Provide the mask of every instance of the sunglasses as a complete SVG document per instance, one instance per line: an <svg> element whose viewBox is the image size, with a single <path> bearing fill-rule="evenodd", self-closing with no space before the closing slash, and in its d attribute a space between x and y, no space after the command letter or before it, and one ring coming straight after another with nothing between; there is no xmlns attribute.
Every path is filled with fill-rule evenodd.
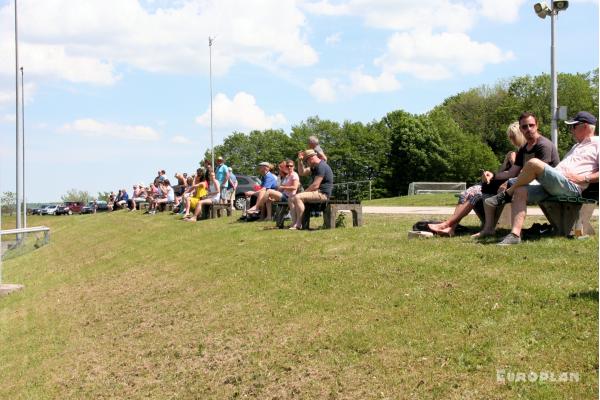
<svg viewBox="0 0 600 400"><path fill-rule="evenodd" d="M534 124L524 124L520 125L520 128L524 130L528 128L532 128L536 126L535 122Z"/></svg>
<svg viewBox="0 0 600 400"><path fill-rule="evenodd" d="M292 167L293 169L294 165L295 164L288 164L287 167Z"/></svg>
<svg viewBox="0 0 600 400"><path fill-rule="evenodd" d="M583 124L581 123L576 123L571 125L570 124L570 129L574 129L579 126Z"/></svg>

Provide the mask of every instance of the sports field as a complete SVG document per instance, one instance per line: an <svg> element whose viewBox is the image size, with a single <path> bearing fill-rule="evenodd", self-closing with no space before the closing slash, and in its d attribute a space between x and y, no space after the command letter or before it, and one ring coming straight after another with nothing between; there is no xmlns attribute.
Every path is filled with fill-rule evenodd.
<svg viewBox="0 0 600 400"><path fill-rule="evenodd" d="M507 248L473 241L467 236L421 240L406 238L415 216L364 215L364 227L294 232L272 229L272 223L238 223L234 217L186 224L165 213L153 216L123 212L96 215L30 217L29 224L51 226L51 244L3 262L4 282L25 284L25 290L0 298L0 399L88 398L227 399L472 399L555 398L592 399L598 394L598 239L543 238ZM475 228L477 221L470 216L464 223Z"/></svg>

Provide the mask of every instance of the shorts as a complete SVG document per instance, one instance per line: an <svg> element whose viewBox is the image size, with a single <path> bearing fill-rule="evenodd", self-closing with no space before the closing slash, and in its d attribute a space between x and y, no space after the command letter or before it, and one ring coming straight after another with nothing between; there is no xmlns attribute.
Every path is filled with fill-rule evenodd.
<svg viewBox="0 0 600 400"><path fill-rule="evenodd" d="M288 201L288 197L286 193L282 193L281 199L279 201L283 202L287 202Z"/></svg>
<svg viewBox="0 0 600 400"><path fill-rule="evenodd" d="M294 196L304 202L305 201L317 200L318 201L324 201L328 200L328 196L322 193L314 191L306 191L297 194Z"/></svg>
<svg viewBox="0 0 600 400"><path fill-rule="evenodd" d="M528 195L527 200L527 204L536 204L551 196L580 196L581 192L578 186L569 180L556 169L548 165L546 165L541 175L535 180L526 186ZM511 178L509 181L509 187L515 182L517 178Z"/></svg>

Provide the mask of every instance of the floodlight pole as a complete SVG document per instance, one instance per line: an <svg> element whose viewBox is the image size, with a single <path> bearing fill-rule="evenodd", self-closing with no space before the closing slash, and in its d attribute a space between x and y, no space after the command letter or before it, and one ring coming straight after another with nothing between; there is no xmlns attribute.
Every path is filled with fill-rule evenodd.
<svg viewBox="0 0 600 400"><path fill-rule="evenodd" d="M212 45L215 38L208 37L209 49L209 69L210 91L210 122L211 144L211 162L212 170L214 171L214 154L213 131L213 103L212 80Z"/></svg>
<svg viewBox="0 0 600 400"><path fill-rule="evenodd" d="M23 227L27 228L27 204L25 192L25 122L24 113L25 109L24 104L24 71L23 67L20 67L21 75L21 118L22 146L22 186L23 208Z"/></svg>
<svg viewBox="0 0 600 400"><path fill-rule="evenodd" d="M17 0L14 1L15 8L15 16L14 14L15 22L15 102L16 124L16 228L19 229L22 227L21 216L21 203L22 199L21 186L21 159L20 155L21 145L21 139L19 127L19 68L18 45L18 23ZM20 239L21 234L17 234L17 239Z"/></svg>
<svg viewBox="0 0 600 400"><path fill-rule="evenodd" d="M551 93L552 91L551 100L551 140L555 147L558 148L558 126L557 122L558 116L557 89L558 85L557 80L557 76L555 54L555 40L556 42L555 23L558 12L559 11L553 7L550 14L551 18Z"/></svg>

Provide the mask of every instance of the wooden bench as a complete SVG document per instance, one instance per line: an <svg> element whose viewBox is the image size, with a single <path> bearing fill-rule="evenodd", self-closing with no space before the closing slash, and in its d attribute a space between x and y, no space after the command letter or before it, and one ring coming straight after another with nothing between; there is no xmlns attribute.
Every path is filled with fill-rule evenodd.
<svg viewBox="0 0 600 400"><path fill-rule="evenodd" d="M581 225L582 235L594 235L595 232L590 222L594 211L598 203L598 196L591 197L593 192L585 192L580 196L557 196L548 198L539 203L540 208L552 226L555 234L561 236L572 236L577 225Z"/></svg>
<svg viewBox="0 0 600 400"><path fill-rule="evenodd" d="M571 236L576 225L582 224L582 235L594 235L595 232L590 222L594 211L598 203L598 183L590 185L580 196L557 196L549 197L538 204L540 208L552 226L554 235L561 236ZM501 225L507 227L511 227L511 204L509 203L498 208L496 212L496 222L495 226ZM485 220L485 216L483 212L483 205L480 201L474 210L483 224Z"/></svg>
<svg viewBox="0 0 600 400"><path fill-rule="evenodd" d="M231 190L227 199L221 200L220 202L204 206L202 211L203 219L210 218L212 219L223 216L221 211L225 211L227 216L230 217L233 213L234 207L232 198L235 198L235 191Z"/></svg>
<svg viewBox="0 0 600 400"><path fill-rule="evenodd" d="M303 216L302 229L309 229L310 225L311 211L323 211L324 227L327 229L332 229L336 227L336 223L337 213L341 211L351 211L353 219L353 226L362 226L362 208L360 200L340 200L330 199L327 201L310 201L305 202L305 210ZM287 202L273 202L275 209L273 214L278 228L283 229L284 219L289 210Z"/></svg>

